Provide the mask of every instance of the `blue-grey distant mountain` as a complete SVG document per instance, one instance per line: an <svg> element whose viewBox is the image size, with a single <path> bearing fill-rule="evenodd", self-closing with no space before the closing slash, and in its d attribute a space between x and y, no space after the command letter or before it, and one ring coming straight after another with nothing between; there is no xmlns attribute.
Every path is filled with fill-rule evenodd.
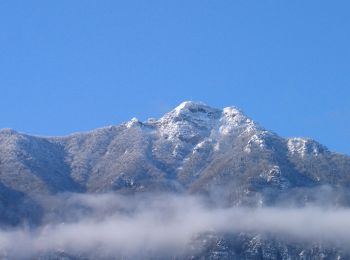
<svg viewBox="0 0 350 260"><path fill-rule="evenodd" d="M153 119L143 122L134 119L124 124L97 129L87 133L78 133L63 137L40 137L19 133L9 129L0 130L0 217L2 225L17 225L25 220L34 225L40 223L43 212L35 198L39 195L65 192L94 193L114 192L124 194L134 194L146 192L166 192L186 194L200 194L208 197L213 202L228 206L239 205L259 207L288 204L303 205L310 202L348 205L348 189L350 182L350 157L329 151L326 147L311 139L301 138L283 138L274 133L263 128L234 107L227 107L222 110L210 107L202 103L188 101L181 104L158 120ZM306 259L318 259L322 253L332 257L337 256L337 251L326 248L306 249L299 245L289 249L285 243L248 235L242 240L240 248L231 247L238 242L224 236L210 236L214 242L206 246L199 258L215 259L215 252L219 252L216 259L230 258L265 259L294 259L303 250ZM331 194L320 200L316 193Z"/></svg>

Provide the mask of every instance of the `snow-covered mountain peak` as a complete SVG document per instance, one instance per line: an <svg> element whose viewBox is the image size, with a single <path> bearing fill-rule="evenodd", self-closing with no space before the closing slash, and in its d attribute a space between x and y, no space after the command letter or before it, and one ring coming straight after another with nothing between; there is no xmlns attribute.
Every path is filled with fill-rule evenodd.
<svg viewBox="0 0 350 260"><path fill-rule="evenodd" d="M174 109L159 119L157 123L160 129L161 134L166 137L171 139L178 138L182 140L198 140L205 136L208 136L210 132L219 122L221 115L221 110L207 106L207 105L201 102L185 101L178 106Z"/></svg>
<svg viewBox="0 0 350 260"><path fill-rule="evenodd" d="M180 117L202 117L209 116L209 118L212 114L219 113L220 110L209 106L202 102L186 101L184 101L173 110L167 114L170 115Z"/></svg>
<svg viewBox="0 0 350 260"><path fill-rule="evenodd" d="M163 134L170 137L181 136L185 133L189 138L199 134L201 136L209 136L212 131L225 135L246 133L249 135L254 134L260 130L264 131L264 129L260 128L255 122L248 117L238 108L233 106L222 109L213 108L201 102L185 101L168 113L166 114L157 122Z"/></svg>
<svg viewBox="0 0 350 260"><path fill-rule="evenodd" d="M173 110L177 112L177 114L181 114L184 111L188 111L190 109L197 109L195 108L206 106L203 102L186 101L184 101Z"/></svg>

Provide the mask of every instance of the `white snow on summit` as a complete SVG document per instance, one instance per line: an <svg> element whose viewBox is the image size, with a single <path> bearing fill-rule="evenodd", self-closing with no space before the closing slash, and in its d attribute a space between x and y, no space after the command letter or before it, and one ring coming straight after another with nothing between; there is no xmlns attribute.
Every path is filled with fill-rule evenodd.
<svg viewBox="0 0 350 260"><path fill-rule="evenodd" d="M141 123L138 119L134 117L135 118L133 118L128 122L125 124L127 128L130 128L136 125L139 125Z"/></svg>
<svg viewBox="0 0 350 260"><path fill-rule="evenodd" d="M158 122L159 127L160 129L161 135L171 140L177 139L188 140L202 138L209 135L211 129L213 129L218 122L217 120L219 117L221 111L217 109L212 108L200 102L187 101L182 103L177 107L173 110L162 117Z"/></svg>

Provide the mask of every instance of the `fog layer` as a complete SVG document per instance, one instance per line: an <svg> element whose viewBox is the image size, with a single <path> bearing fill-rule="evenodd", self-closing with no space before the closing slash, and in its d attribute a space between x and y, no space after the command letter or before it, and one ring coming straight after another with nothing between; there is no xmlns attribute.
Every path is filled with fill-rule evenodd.
<svg viewBox="0 0 350 260"><path fill-rule="evenodd" d="M98 195L66 194L40 200L46 212L43 224L37 227L31 228L24 224L19 227L0 230L0 256L5 256L24 258L34 255L57 251L73 254L106 254L135 255L150 252L174 254L185 252L193 239L200 234L210 232L221 234L245 232L274 235L289 240L293 240L334 244L350 247L350 210L343 208L323 208L319 206L311 206L299 208L276 207L272 208L246 208L242 207L220 208L214 207L203 199L198 197L163 194L153 194L134 196L123 196L110 194Z"/></svg>

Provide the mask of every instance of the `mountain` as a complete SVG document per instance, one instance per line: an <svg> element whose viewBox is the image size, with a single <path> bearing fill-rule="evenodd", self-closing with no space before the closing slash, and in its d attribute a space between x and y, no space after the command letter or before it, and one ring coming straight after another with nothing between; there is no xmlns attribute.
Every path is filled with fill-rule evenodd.
<svg viewBox="0 0 350 260"><path fill-rule="evenodd" d="M95 130L88 133L79 133L64 137L38 137L21 134L9 129L0 130L0 181L4 187L26 194L41 193L55 193L64 191L87 192L95 192L116 191L121 192L160 191L189 192L194 193L203 192L207 193L219 186L221 190L230 190L236 185L243 189L239 193L255 193L269 188L279 192L285 192L291 188L317 186L325 184L336 186L349 184L348 172L350 168L350 157L331 152L324 146L311 139L295 138L285 139L261 127L236 108L230 107L219 110L201 103L184 102L158 120L151 119L143 123L135 119L118 126L112 126ZM238 198L230 203L236 204L241 202ZM262 199L263 205L270 202ZM226 196L235 198L233 193Z"/></svg>
<svg viewBox="0 0 350 260"><path fill-rule="evenodd" d="M32 225L40 225L45 214L45 210L37 200L38 195L51 196L65 192L91 194L111 192L128 196L150 192L199 195L209 198L211 203L225 207L239 206L258 207L289 205L302 206L313 203L348 206L350 197L348 193L350 181L350 157L329 151L326 147L311 139L303 138L284 138L260 126L237 108L231 107L216 109L199 102L186 101L159 119L150 119L144 122L135 119L117 126L111 126L84 133L78 133L63 137L40 137L19 133L10 129L1 129L0 134L0 223L4 226L15 226L26 221ZM249 235L242 238L246 244L239 249L232 249L232 237L212 235L213 245L206 248L203 258L214 258L213 251L221 252L217 259L238 257L255 250L256 255L246 259L273 259L262 255L266 250L275 251L271 255L284 259L282 251L289 247L282 242ZM337 255L337 251L319 248L309 251L299 245L294 247L295 252L304 251L316 259L316 250L320 254Z"/></svg>

